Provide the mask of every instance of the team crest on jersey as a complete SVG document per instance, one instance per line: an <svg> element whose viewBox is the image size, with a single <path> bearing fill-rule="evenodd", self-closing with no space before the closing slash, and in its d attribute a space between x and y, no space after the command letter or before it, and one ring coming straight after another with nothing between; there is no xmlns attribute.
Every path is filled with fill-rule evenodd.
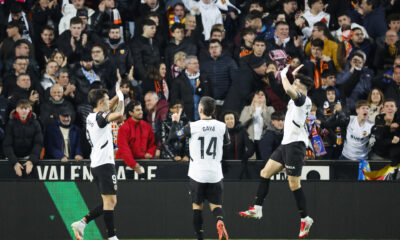
<svg viewBox="0 0 400 240"><path fill-rule="evenodd" d="M363 137L367 136L367 131L365 131L362 133Z"/></svg>

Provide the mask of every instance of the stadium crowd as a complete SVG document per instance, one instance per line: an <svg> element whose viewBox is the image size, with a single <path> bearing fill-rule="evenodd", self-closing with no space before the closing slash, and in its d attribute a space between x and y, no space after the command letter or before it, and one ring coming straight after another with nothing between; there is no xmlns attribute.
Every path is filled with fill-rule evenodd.
<svg viewBox="0 0 400 240"><path fill-rule="evenodd" d="M1 0L0 5L0 66L1 72L0 119L1 157L8 159L20 177L23 171L30 172L34 164L42 158L58 159L64 162L70 159L81 160L90 156L90 145L85 136L85 118L92 109L87 99L90 89L104 88L109 91L111 109L116 106L115 86L118 82L125 97L125 118L112 124L116 157L121 158L129 165L132 159L170 159L187 162L190 158L186 140L167 141L172 122L171 114L184 110L179 125L200 119L197 110L201 96L210 96L217 100L216 118L226 123L231 139L230 145L224 147L224 159L238 159L245 163L249 159L268 159L274 149L280 144L286 107L289 100L280 82L279 71L289 63L291 71L303 63L301 72L314 80L314 86L309 95L313 102L313 110L307 120L307 129L310 133L310 147L307 155L311 158L357 160L364 158L392 160L395 165L400 158L400 118L397 110L400 103L400 0L145 0ZM27 160L23 165L18 161Z"/></svg>

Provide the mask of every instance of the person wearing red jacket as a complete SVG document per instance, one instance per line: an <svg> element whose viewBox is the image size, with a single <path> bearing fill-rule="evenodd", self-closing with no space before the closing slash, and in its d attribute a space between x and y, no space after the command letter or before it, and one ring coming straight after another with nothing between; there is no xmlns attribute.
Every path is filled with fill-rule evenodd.
<svg viewBox="0 0 400 240"><path fill-rule="evenodd" d="M123 159L124 161L129 167L134 168L137 163L134 159L148 159L153 158L156 150L155 139L153 131L151 125L146 122L142 120L143 116L143 112L142 107L140 102L135 101L129 103L126 108L126 112L129 114L129 118L125 122L120 128L118 132L117 142L118 144L118 150L116 156L117 159Z"/></svg>

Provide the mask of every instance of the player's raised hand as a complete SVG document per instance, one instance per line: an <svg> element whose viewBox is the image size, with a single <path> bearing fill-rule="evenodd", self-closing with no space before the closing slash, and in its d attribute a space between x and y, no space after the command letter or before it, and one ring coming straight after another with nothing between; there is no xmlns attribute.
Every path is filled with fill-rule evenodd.
<svg viewBox="0 0 400 240"><path fill-rule="evenodd" d="M300 70L304 65L305 64L302 64L296 68L292 73L293 76L296 76Z"/></svg>

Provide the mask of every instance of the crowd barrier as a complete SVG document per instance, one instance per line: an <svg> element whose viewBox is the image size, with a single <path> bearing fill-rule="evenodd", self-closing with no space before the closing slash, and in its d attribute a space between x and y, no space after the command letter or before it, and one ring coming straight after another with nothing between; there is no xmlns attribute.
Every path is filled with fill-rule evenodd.
<svg viewBox="0 0 400 240"><path fill-rule="evenodd" d="M169 160L159 160L142 160L138 162L145 168L145 173L139 176L130 168L125 165L123 161L119 160L116 161L117 178L119 181L134 180L187 180L188 162L176 162ZM92 181L92 176L90 170L90 161L86 160L78 162L72 160L64 164L58 160L42 160L35 166L32 175L23 179L37 179L41 181ZM356 180L358 177L358 161L334 160L307 160L303 168L302 175L302 180ZM261 161L250 161L245 165L239 161L231 160L223 161L223 168L225 181L248 180L255 180L259 179L259 173L266 163ZM0 181L6 180L21 179L17 177L12 167L7 160L0 160ZM370 161L371 169L379 169L390 163L389 161ZM273 180L282 180L286 178L285 172L282 172L274 176Z"/></svg>

